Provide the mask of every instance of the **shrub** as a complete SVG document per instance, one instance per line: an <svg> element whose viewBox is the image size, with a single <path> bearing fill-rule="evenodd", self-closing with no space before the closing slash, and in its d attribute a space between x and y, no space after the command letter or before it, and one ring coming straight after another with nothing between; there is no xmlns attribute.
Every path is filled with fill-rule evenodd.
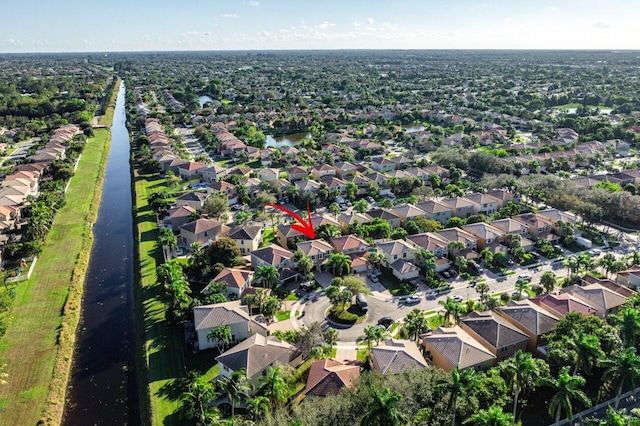
<svg viewBox="0 0 640 426"><path fill-rule="evenodd" d="M329 319L337 323L343 324L347 324L351 325L356 323L358 319L358 316L343 309L339 309L332 307L329 313Z"/></svg>

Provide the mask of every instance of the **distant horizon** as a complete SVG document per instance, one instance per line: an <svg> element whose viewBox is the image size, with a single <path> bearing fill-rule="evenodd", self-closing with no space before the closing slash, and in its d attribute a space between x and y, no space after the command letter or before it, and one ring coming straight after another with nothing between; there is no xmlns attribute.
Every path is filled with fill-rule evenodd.
<svg viewBox="0 0 640 426"><path fill-rule="evenodd" d="M170 0L116 0L88 5L80 0L62 0L51 2L29 0L21 2L7 0L3 6L3 24L0 28L0 53L53 53L276 50L460 50L640 50L640 4L633 0L481 0L459 0L445 3L432 0L325 0L321 2L310 0L230 0L221 1L191 0L186 5Z"/></svg>
<svg viewBox="0 0 640 426"><path fill-rule="evenodd" d="M222 49L216 50L210 49L194 50L133 50L127 51L123 50L101 51L54 51L12 52L0 52L0 56L23 55L65 55L88 54L100 55L109 54L181 53L215 53L254 52L258 53L267 52L361 52L371 51L390 52L396 51L401 52L405 51L426 52L608 52L612 53L623 52L640 52L640 48L619 49L611 48L569 48L563 49L537 48L524 48L520 49L510 48L427 48L423 49L417 48L316 48L303 49L305 48L287 49Z"/></svg>

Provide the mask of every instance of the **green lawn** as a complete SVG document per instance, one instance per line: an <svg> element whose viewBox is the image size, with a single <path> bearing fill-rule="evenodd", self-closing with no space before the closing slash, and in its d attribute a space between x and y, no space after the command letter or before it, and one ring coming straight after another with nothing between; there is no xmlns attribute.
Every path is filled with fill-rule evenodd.
<svg viewBox="0 0 640 426"><path fill-rule="evenodd" d="M92 233L88 223L95 220L102 188L101 183L108 151L109 130L96 128L95 135L88 142L66 195L66 204L57 214L43 251L39 257L31 279L20 283L16 288L16 298L12 314L13 320L5 335L0 341L0 359L7 364L8 383L0 387L0 425L33 425L42 419L44 424L60 424L77 323L79 318L82 288L92 242Z"/></svg>
<svg viewBox="0 0 640 426"><path fill-rule="evenodd" d="M106 105L107 107L105 112L99 119L99 125L110 127L113 121L114 112L116 100L120 84L120 78L115 77L115 81L112 92L110 93L110 97L106 101Z"/></svg>
<svg viewBox="0 0 640 426"><path fill-rule="evenodd" d="M406 290L402 285L400 281L391 273L382 269L382 273L378 277L381 284L390 291L390 293L394 296L404 295L408 293L404 290Z"/></svg>
<svg viewBox="0 0 640 426"><path fill-rule="evenodd" d="M276 239L276 235L273 229L271 228L267 228L269 229L266 229L263 235L263 240L261 244L260 243L260 247L265 247L273 243L274 243L275 239Z"/></svg>
<svg viewBox="0 0 640 426"><path fill-rule="evenodd" d="M285 321L289 319L290 317L291 311L278 311L275 316L278 321Z"/></svg>
<svg viewBox="0 0 640 426"><path fill-rule="evenodd" d="M150 417L152 425L176 425L180 423L175 411L179 406L178 399L182 390L173 384L174 379L183 377L185 370L182 354L182 336L178 329L168 324L165 319L166 305L162 299L162 289L157 283L156 268L161 262L162 257L156 241L158 231L154 214L148 205L147 200L152 193L167 189L165 179L152 175L135 175L136 219L136 248L139 259L139 269L136 273L136 294L138 338L143 358L139 370L141 402L142 410Z"/></svg>

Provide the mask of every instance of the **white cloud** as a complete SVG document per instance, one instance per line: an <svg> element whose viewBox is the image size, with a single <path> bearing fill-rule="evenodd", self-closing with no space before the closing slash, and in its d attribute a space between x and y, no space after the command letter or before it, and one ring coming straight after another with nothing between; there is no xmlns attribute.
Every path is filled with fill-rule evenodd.
<svg viewBox="0 0 640 426"><path fill-rule="evenodd" d="M234 18L232 19L238 18L238 15L236 14L220 14L220 17L225 19Z"/></svg>
<svg viewBox="0 0 640 426"><path fill-rule="evenodd" d="M368 18L367 20L367 24L369 25L373 25L375 22L376 21L372 18Z"/></svg>
<svg viewBox="0 0 640 426"><path fill-rule="evenodd" d="M611 28L611 25L610 25L606 23L601 21L598 21L594 23L593 26L597 28L604 29Z"/></svg>
<svg viewBox="0 0 640 426"><path fill-rule="evenodd" d="M249 0L249 5L253 7L257 7L261 4L258 1L252 0L250 2Z"/></svg>
<svg viewBox="0 0 640 426"><path fill-rule="evenodd" d="M322 29L326 29L330 27L335 27L336 25L335 23L327 22L329 21L325 21L319 25L317 26Z"/></svg>
<svg viewBox="0 0 640 426"><path fill-rule="evenodd" d="M357 21L355 21L354 23L353 21L353 26L357 28L360 27L361 27L361 23Z"/></svg>
<svg viewBox="0 0 640 426"><path fill-rule="evenodd" d="M510 17L506 17L504 20L504 22L508 23L512 22L512 18Z"/></svg>

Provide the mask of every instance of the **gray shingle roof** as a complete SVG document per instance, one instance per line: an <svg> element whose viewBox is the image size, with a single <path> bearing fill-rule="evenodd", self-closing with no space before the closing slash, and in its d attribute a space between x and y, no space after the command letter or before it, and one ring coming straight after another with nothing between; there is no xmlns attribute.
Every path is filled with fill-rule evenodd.
<svg viewBox="0 0 640 426"><path fill-rule="evenodd" d="M217 357L216 360L234 371L244 368L249 378L251 378L265 370L276 361L293 350L292 346L273 337L266 337L259 334L254 335L235 346Z"/></svg>
<svg viewBox="0 0 640 426"><path fill-rule="evenodd" d="M514 326L498 315L490 311L481 313L473 312L461 321L495 348L500 348L508 346L528 340L528 336L524 333L520 331Z"/></svg>

